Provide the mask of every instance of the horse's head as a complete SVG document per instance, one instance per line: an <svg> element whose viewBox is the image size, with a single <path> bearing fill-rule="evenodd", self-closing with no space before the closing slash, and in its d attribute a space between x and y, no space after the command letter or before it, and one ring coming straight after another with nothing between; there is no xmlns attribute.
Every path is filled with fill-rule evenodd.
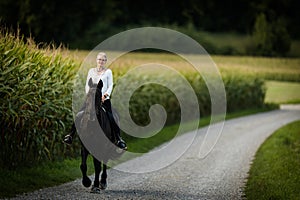
<svg viewBox="0 0 300 200"><path fill-rule="evenodd" d="M98 84L94 84L91 78L88 80L89 90L86 97L84 116L89 120L87 121L95 121L96 119L96 109L98 106L100 102L101 105L101 96L102 98L101 90L103 86L103 83L101 79Z"/></svg>
<svg viewBox="0 0 300 200"><path fill-rule="evenodd" d="M115 134L110 122L110 114L103 109L102 102L102 94L101 89L102 91L103 83L101 79L98 84L94 84L91 79L88 81L89 89L87 96L86 95L85 109L83 113L82 118L80 122L80 131L87 137L87 141L90 145L92 143L101 149L102 153L99 153L103 158L105 160L111 159L120 156L120 153L115 151L117 147L116 148L114 144L110 144L116 142ZM86 136L89 135L93 138L99 138L99 140L92 141ZM118 121L116 119L116 124Z"/></svg>

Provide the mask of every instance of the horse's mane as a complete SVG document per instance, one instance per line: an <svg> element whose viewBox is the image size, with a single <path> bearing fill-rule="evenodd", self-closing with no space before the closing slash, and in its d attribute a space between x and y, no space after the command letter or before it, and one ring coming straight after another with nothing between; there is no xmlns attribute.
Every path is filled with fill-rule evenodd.
<svg viewBox="0 0 300 200"><path fill-rule="evenodd" d="M88 82L89 87L90 89L88 93L89 95L89 92L95 92L92 90L96 89L95 94L95 105L96 113L100 113L98 112L101 107L102 103L102 91L103 83L101 79L100 80L97 84L94 84L92 80L92 78L90 78Z"/></svg>
<svg viewBox="0 0 300 200"><path fill-rule="evenodd" d="M102 95L101 92L103 84L102 80L99 81L98 84L94 84L92 80L92 78L90 78L88 82L89 90L86 96L85 104L84 108L84 112L82 118L80 127L84 129L86 129L88 125L88 121L90 120L94 121L95 119L95 117L99 119L100 118L96 115L99 115L99 109L101 109L101 103L102 105L101 98Z"/></svg>
<svg viewBox="0 0 300 200"><path fill-rule="evenodd" d="M103 83L101 79L100 80L97 85L96 87L95 100L95 104L96 114L98 115L100 110L98 109L101 109L102 101L102 91Z"/></svg>

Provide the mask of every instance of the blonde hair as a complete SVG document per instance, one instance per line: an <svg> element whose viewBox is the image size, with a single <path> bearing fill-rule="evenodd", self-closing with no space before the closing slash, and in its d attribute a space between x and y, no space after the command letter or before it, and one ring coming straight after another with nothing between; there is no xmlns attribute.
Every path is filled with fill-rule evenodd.
<svg viewBox="0 0 300 200"><path fill-rule="evenodd" d="M106 61L107 59L106 53L102 52L99 52L97 56L97 58L100 57L105 57Z"/></svg>

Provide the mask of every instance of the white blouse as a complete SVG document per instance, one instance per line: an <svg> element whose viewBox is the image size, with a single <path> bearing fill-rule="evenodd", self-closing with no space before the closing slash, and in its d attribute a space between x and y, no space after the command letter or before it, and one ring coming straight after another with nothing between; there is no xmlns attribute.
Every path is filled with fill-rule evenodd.
<svg viewBox="0 0 300 200"><path fill-rule="evenodd" d="M88 82L91 77L94 84L98 84L98 83L100 80L101 79L103 83L102 91L102 95L106 94L110 95L105 99L108 99L111 94L113 87L113 77L111 69L106 69L103 74L102 72L101 74L98 73L96 68L91 68L89 71L87 76L85 89L86 93L87 94L89 90Z"/></svg>

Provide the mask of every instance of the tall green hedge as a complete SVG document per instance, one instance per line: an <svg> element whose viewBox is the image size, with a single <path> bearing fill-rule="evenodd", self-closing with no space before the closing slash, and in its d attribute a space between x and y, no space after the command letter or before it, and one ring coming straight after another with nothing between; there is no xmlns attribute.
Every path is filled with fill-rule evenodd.
<svg viewBox="0 0 300 200"><path fill-rule="evenodd" d="M172 124L180 122L181 109L178 101L174 93L167 88L156 84L147 84L137 89L130 98L130 113L134 121L139 125L146 125L151 122L148 114L150 107L154 104L161 104L165 109L168 114L166 124ZM245 109L260 108L264 107L265 88L264 81L253 76L231 75L230 74L222 76L225 88L227 105L226 109L228 113ZM196 94L199 106L200 116L209 116L211 113L211 96L205 83L200 74L187 74L185 77L191 85ZM176 87L181 87L177 85L177 80L170 77L164 77ZM184 102L190 105L188 93L185 98ZM131 77L133 80L142 78L137 76L135 77Z"/></svg>

